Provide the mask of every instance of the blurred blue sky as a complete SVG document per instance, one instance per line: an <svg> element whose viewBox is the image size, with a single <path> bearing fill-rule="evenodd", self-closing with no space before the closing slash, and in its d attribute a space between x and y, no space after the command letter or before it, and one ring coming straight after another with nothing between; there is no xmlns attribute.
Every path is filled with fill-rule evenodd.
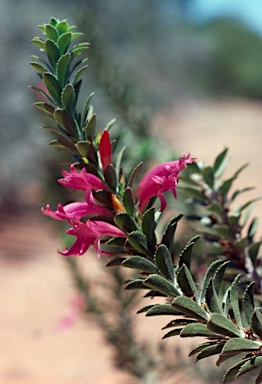
<svg viewBox="0 0 262 384"><path fill-rule="evenodd" d="M231 16L236 17L245 22L247 26L262 35L262 0L193 0L190 4L190 8L193 17L202 20L214 17L221 16Z"/></svg>

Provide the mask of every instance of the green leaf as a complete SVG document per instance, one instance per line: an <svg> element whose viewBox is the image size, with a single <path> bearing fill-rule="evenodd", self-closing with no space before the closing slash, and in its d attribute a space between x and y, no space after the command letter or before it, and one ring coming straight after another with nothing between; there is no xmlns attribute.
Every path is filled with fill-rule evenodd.
<svg viewBox="0 0 262 384"><path fill-rule="evenodd" d="M175 232L176 230L178 221L183 217L182 213L171 220L166 227L165 230L164 234L160 243L166 245L170 252L172 252L172 248L173 248Z"/></svg>
<svg viewBox="0 0 262 384"><path fill-rule="evenodd" d="M227 154L228 150L226 147L216 158L214 164L214 172L217 177L220 176L223 171L225 167L227 162L225 158Z"/></svg>
<svg viewBox="0 0 262 384"><path fill-rule="evenodd" d="M198 291L193 278L189 270L185 264L183 264L177 274L177 281L179 285L179 286L183 292L187 297L195 297L197 301L198 299Z"/></svg>
<svg viewBox="0 0 262 384"><path fill-rule="evenodd" d="M153 274L157 273L157 269L155 265L155 264L143 257L139 256L131 256L127 258L122 262L123 267L132 268L138 270L148 273L153 273Z"/></svg>
<svg viewBox="0 0 262 384"><path fill-rule="evenodd" d="M257 351L261 348L261 343L254 341L246 339L240 338L230 338L226 343L223 348L221 355L216 363L218 366L226 360L241 353L245 353Z"/></svg>
<svg viewBox="0 0 262 384"><path fill-rule="evenodd" d="M162 328L162 330L169 328L176 327L181 325L186 326L184 325L192 324L192 323L196 324L195 320L189 319L176 319L171 321L168 324Z"/></svg>
<svg viewBox="0 0 262 384"><path fill-rule="evenodd" d="M154 304L150 304L152 305L147 305L138 310L137 313L138 314L146 312L151 308L155 306Z"/></svg>
<svg viewBox="0 0 262 384"><path fill-rule="evenodd" d="M256 357L252 357L247 361L243 364L241 366L236 376L236 378L259 367L261 368L262 366L262 356L254 356Z"/></svg>
<svg viewBox="0 0 262 384"><path fill-rule="evenodd" d="M213 342L208 341L210 342L206 342L201 344L196 347L190 352L188 356L190 357L193 356L193 355L198 353L202 350L210 346L213 346L217 344L217 342L211 341Z"/></svg>
<svg viewBox="0 0 262 384"><path fill-rule="evenodd" d="M126 213L121 212L121 213L116 214L114 220L117 226L124 231L128 233L129 233L138 229L137 225L135 221L131 216Z"/></svg>
<svg viewBox="0 0 262 384"><path fill-rule="evenodd" d="M71 114L67 111L63 109L56 109L54 115L56 121L58 125L65 129L66 132L71 136L77 138L77 134L78 130L76 123Z"/></svg>
<svg viewBox="0 0 262 384"><path fill-rule="evenodd" d="M93 114L89 121L87 123L85 127L85 136L88 141L89 138L93 139L95 133L96 125L96 114Z"/></svg>
<svg viewBox="0 0 262 384"><path fill-rule="evenodd" d="M82 118L81 125L87 124L86 123L86 121L88 113L90 109L90 102L94 94L95 93L91 93L88 98L86 102L85 103L82 113ZM88 139L88 136L86 136L86 139ZM93 137L92 135L91 140Z"/></svg>
<svg viewBox="0 0 262 384"><path fill-rule="evenodd" d="M248 229L248 240L251 242L255 234L258 227L259 221L257 217L255 217L252 221Z"/></svg>
<svg viewBox="0 0 262 384"><path fill-rule="evenodd" d="M124 258L113 258L115 259L111 259L106 265L106 267L118 266L122 265L122 262L126 259Z"/></svg>
<svg viewBox="0 0 262 384"><path fill-rule="evenodd" d="M211 331L207 328L206 324L196 323L192 323L194 324L189 324L186 326L184 328L180 335L182 338L189 337L207 337L211 339L216 339L221 338L221 335L215 333Z"/></svg>
<svg viewBox="0 0 262 384"><path fill-rule="evenodd" d="M68 80L68 76L69 68L71 61L71 56L70 54L66 54L66 55L61 56L57 63L56 68L56 70L57 78L60 84L61 88L64 88Z"/></svg>
<svg viewBox="0 0 262 384"><path fill-rule="evenodd" d="M62 34L59 38L57 42L57 47L58 45L60 55L64 55L67 51L67 50L71 43L72 38L72 34L69 32Z"/></svg>
<svg viewBox="0 0 262 384"><path fill-rule="evenodd" d="M222 315L218 313L214 313L212 314L211 314L209 322L207 324L208 329L212 331L213 332L220 334L224 336L233 337L243 337L242 333L241 332L230 320L226 318Z"/></svg>
<svg viewBox="0 0 262 384"><path fill-rule="evenodd" d="M237 324L240 329L242 328L242 323L239 305L238 288L239 280L241 276L240 274L238 275L237 275L231 285L230 291L230 301L234 315L235 320Z"/></svg>
<svg viewBox="0 0 262 384"><path fill-rule="evenodd" d="M154 255L156 264L159 270L164 277L172 282L174 281L174 267L172 258L170 253L167 247L163 244L162 244L160 245L159 245Z"/></svg>
<svg viewBox="0 0 262 384"><path fill-rule="evenodd" d="M60 99L62 90L60 85L55 76L50 73L47 72L43 74L43 80L45 85L51 96L54 100L59 106L61 105L61 101Z"/></svg>
<svg viewBox="0 0 262 384"><path fill-rule="evenodd" d="M161 276L155 274L150 276L144 280L144 284L152 289L162 293L172 298L180 295L180 293L176 287L170 282Z"/></svg>
<svg viewBox="0 0 262 384"><path fill-rule="evenodd" d="M104 174L105 180L108 185L114 193L116 192L117 184L117 178L116 171L113 165L111 163L110 166L109 164L105 170L104 169Z"/></svg>
<svg viewBox="0 0 262 384"><path fill-rule="evenodd" d="M180 335L180 332L184 329L182 328L178 328L173 330L172 330L165 334L162 338L163 339L164 339L175 336Z"/></svg>
<svg viewBox="0 0 262 384"><path fill-rule="evenodd" d="M133 216L134 212L134 208L135 206L133 194L132 189L129 187L127 187L124 192L123 197L123 204L127 213L131 216Z"/></svg>
<svg viewBox="0 0 262 384"><path fill-rule="evenodd" d="M72 84L67 84L65 88L63 90L61 96L62 101L64 109L68 111L71 115L72 114L74 113L76 101L74 87L73 88Z"/></svg>
<svg viewBox="0 0 262 384"><path fill-rule="evenodd" d="M195 243L200 237L201 236L195 236L191 239L190 240L182 251L180 255L179 262L179 267L181 267L184 263L188 268L190 270L191 261L192 249Z"/></svg>
<svg viewBox="0 0 262 384"><path fill-rule="evenodd" d="M42 111L43 111L52 117L53 117L55 109L50 105L44 102L38 102L34 103L35 106Z"/></svg>
<svg viewBox="0 0 262 384"><path fill-rule="evenodd" d="M143 283L144 280L142 279L134 279L132 280L126 284L126 285L125 289L129 290L136 289L146 289L145 285Z"/></svg>
<svg viewBox="0 0 262 384"><path fill-rule="evenodd" d="M60 35L61 35L67 32L69 28L68 22L65 20L61 20L63 21L59 21L56 25L56 28L59 34Z"/></svg>
<svg viewBox="0 0 262 384"><path fill-rule="evenodd" d="M248 252L249 256L251 259L254 266L256 266L256 262L259 251L262 241L257 241L259 242L252 243L252 245L248 248Z"/></svg>
<svg viewBox="0 0 262 384"><path fill-rule="evenodd" d="M55 71L57 61L58 61L60 56L58 47L57 46L52 40L46 40L45 45L45 50L49 61L54 71Z"/></svg>
<svg viewBox="0 0 262 384"><path fill-rule="evenodd" d="M230 239L231 237L231 233L229 227L226 225L217 224L213 226L213 230L218 234L218 236L226 239Z"/></svg>
<svg viewBox="0 0 262 384"><path fill-rule="evenodd" d="M214 173L213 168L209 166L209 167L204 168L204 170L202 172L203 178L206 184L212 189L213 189L214 185Z"/></svg>
<svg viewBox="0 0 262 384"><path fill-rule="evenodd" d="M230 287L228 287L224 294L222 301L223 312L225 317L228 317L228 314L230 306Z"/></svg>
<svg viewBox="0 0 262 384"><path fill-rule="evenodd" d="M154 206L149 209L143 214L141 226L143 232L147 238L152 244L154 246L156 245L156 241L155 230L156 226L155 219L155 208Z"/></svg>
<svg viewBox="0 0 262 384"><path fill-rule="evenodd" d="M174 316L181 315L181 312L177 311L172 305L166 304L156 304L148 310L146 316L152 316L165 315L169 315Z"/></svg>
<svg viewBox="0 0 262 384"><path fill-rule="evenodd" d="M140 252L145 255L149 256L153 255L152 254L148 248L148 243L147 239L145 235L139 231L135 231L130 234L129 233L128 240L130 244L131 244L134 249Z"/></svg>
<svg viewBox="0 0 262 384"><path fill-rule="evenodd" d="M220 265L223 264L223 261L219 260L217 260L212 263L212 265L211 263L207 270L203 279L202 287L200 295L200 299L201 303L202 303L205 297L206 290L211 277L212 277L215 272Z"/></svg>
<svg viewBox="0 0 262 384"><path fill-rule="evenodd" d="M208 199L207 198L204 194L204 193L194 188L193 188L185 187L187 188L183 188L183 191L195 200L201 203L208 203Z"/></svg>
<svg viewBox="0 0 262 384"><path fill-rule="evenodd" d="M118 174L118 179L120 179L121 173L121 166L124 154L125 154L126 148L127 147L123 147L120 151L116 159L116 163L115 164L117 165L115 165L117 176Z"/></svg>
<svg viewBox="0 0 262 384"><path fill-rule="evenodd" d="M223 347L223 344L218 344L209 346L201 351L197 356L196 355L195 362L196 362L204 358L215 355L220 353Z"/></svg>
<svg viewBox="0 0 262 384"><path fill-rule="evenodd" d="M262 382L262 369L256 379L255 384L261 384Z"/></svg>
<svg viewBox="0 0 262 384"><path fill-rule="evenodd" d="M78 80L83 73L88 67L88 65L86 65L82 67L77 71L76 72L74 75L72 83L75 87L77 85L75 84L79 81Z"/></svg>
<svg viewBox="0 0 262 384"><path fill-rule="evenodd" d="M259 309L257 308L255 308L252 318L252 329L261 339L262 337L262 315Z"/></svg>
<svg viewBox="0 0 262 384"><path fill-rule="evenodd" d="M247 187L243 188L240 188L236 190L233 194L231 198L231 202L233 202L239 194L249 191L253 190L255 188L253 187Z"/></svg>
<svg viewBox="0 0 262 384"><path fill-rule="evenodd" d="M245 290L242 303L243 303L243 309L249 326L250 328L252 323L252 319L254 308L254 282L251 282L247 287Z"/></svg>
<svg viewBox="0 0 262 384"><path fill-rule="evenodd" d="M225 198L231 187L235 179L235 177L231 177L233 178L228 179L225 181L223 183L219 189L220 192L223 199Z"/></svg>
<svg viewBox="0 0 262 384"><path fill-rule="evenodd" d="M50 146L54 146L58 147L62 149L65 149L74 154L76 154L78 153L73 143L70 142L66 140L52 140L49 144Z"/></svg>
<svg viewBox="0 0 262 384"><path fill-rule="evenodd" d="M225 261L227 262L222 262L218 267L215 273L213 280L213 284L217 295L219 295L220 289L223 282L223 278L225 273L225 271L227 267L230 263L230 261Z"/></svg>
<svg viewBox="0 0 262 384"><path fill-rule="evenodd" d="M246 358L237 363L229 369L228 369L223 378L223 383L227 383L230 379L234 378L238 372L240 370L241 366L245 364L245 362L249 361L249 358Z"/></svg>
<svg viewBox="0 0 262 384"><path fill-rule="evenodd" d="M44 74L42 73L47 72L47 70L43 65L38 62L30 62L29 64L35 68L39 73Z"/></svg>
<svg viewBox="0 0 262 384"><path fill-rule="evenodd" d="M45 41L39 38L40 37L35 37L30 41L32 42L43 50L45 50Z"/></svg>
<svg viewBox="0 0 262 384"><path fill-rule="evenodd" d="M195 319L207 321L209 318L208 314L205 312L203 308L190 298L183 296L179 296L173 300L172 304L175 308L176 309L181 312L185 315Z"/></svg>
<svg viewBox="0 0 262 384"><path fill-rule="evenodd" d="M143 164L141 161L133 170L129 178L128 183L127 185L131 187L132 189L135 179L137 176Z"/></svg>
<svg viewBox="0 0 262 384"><path fill-rule="evenodd" d="M53 40L51 41L56 42L58 38L58 33L55 27L49 24L48 23L45 27L45 33L48 39Z"/></svg>
<svg viewBox="0 0 262 384"><path fill-rule="evenodd" d="M222 314L222 309L220 305L216 290L215 289L213 281L213 279L210 279L210 281L207 287L206 294L206 302L210 311L214 313L218 313Z"/></svg>
<svg viewBox="0 0 262 384"><path fill-rule="evenodd" d="M72 57L76 57L77 55L81 54L81 53L89 48L89 43L85 42L84 43L80 43L75 45L71 50Z"/></svg>

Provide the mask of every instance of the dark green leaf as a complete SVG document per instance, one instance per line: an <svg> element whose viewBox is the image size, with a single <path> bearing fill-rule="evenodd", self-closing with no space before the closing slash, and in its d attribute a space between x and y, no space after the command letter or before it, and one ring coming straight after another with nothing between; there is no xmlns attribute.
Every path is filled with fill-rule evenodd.
<svg viewBox="0 0 262 384"><path fill-rule="evenodd" d="M88 65L86 65L82 67L77 71L76 72L73 78L72 84L75 86L77 85L75 84L79 81L78 80L83 73L88 67Z"/></svg>
<svg viewBox="0 0 262 384"><path fill-rule="evenodd" d="M223 261L219 260L215 260L212 264L211 263L207 270L204 277L202 285L202 289L200 295L200 299L201 303L203 302L205 295L206 289L211 277L212 277L215 272L220 265L223 264Z"/></svg>
<svg viewBox="0 0 262 384"><path fill-rule="evenodd" d="M105 180L108 185L114 193L116 192L117 184L117 177L115 169L113 165L111 163L110 166L109 164L105 170L104 169L104 174Z"/></svg>
<svg viewBox="0 0 262 384"><path fill-rule="evenodd" d="M250 242L251 242L255 234L258 227L259 221L257 217L253 219L248 229L248 238Z"/></svg>
<svg viewBox="0 0 262 384"><path fill-rule="evenodd" d="M248 253L250 258L251 258L253 265L256 266L256 262L259 251L262 241L260 241L253 243L248 249Z"/></svg>
<svg viewBox="0 0 262 384"><path fill-rule="evenodd" d="M214 172L216 176L220 176L226 164L226 160L225 158L227 154L228 150L226 147L216 158L214 164Z"/></svg>
<svg viewBox="0 0 262 384"><path fill-rule="evenodd" d="M226 360L241 353L245 353L257 351L260 349L261 345L259 342L256 342L251 340L240 338L232 338L227 341L223 348L221 355L216 363L218 366Z"/></svg>
<svg viewBox="0 0 262 384"><path fill-rule="evenodd" d="M89 48L89 43L85 42L84 43L80 43L75 45L71 50L72 57L76 57L77 55L81 54L81 53Z"/></svg>
<svg viewBox="0 0 262 384"><path fill-rule="evenodd" d="M143 214L141 226L142 226L142 230L145 235L152 244L154 246L156 245L156 241L155 230L156 226L155 219L155 208L154 206L149 209Z"/></svg>
<svg viewBox="0 0 262 384"><path fill-rule="evenodd" d="M66 140L54 140L49 143L50 146L55 146L60 148L65 149L74 154L76 154L78 153L73 143L70 142Z"/></svg>
<svg viewBox="0 0 262 384"><path fill-rule="evenodd" d="M155 274L150 276L146 279L144 280L144 284L152 289L162 293L172 298L180 295L180 293L178 289L170 282L161 276Z"/></svg>
<svg viewBox="0 0 262 384"><path fill-rule="evenodd" d="M48 39L53 40L51 41L56 42L58 38L58 33L56 29L55 27L54 29L54 26L47 24L45 28L45 33Z"/></svg>
<svg viewBox="0 0 262 384"><path fill-rule="evenodd" d="M216 290L214 286L213 279L210 279L210 281L207 287L206 292L206 302L210 311L213 313L218 313L222 314L222 309L220 304L219 301Z"/></svg>
<svg viewBox="0 0 262 384"><path fill-rule="evenodd" d="M128 183L127 185L131 187L132 189L133 185L133 184L143 164L141 161L134 169L131 174L129 178Z"/></svg>
<svg viewBox="0 0 262 384"><path fill-rule="evenodd" d="M235 200L238 195L245 192L250 191L254 189L254 187L247 187L245 188L240 188L234 192L231 198L231 202Z"/></svg>
<svg viewBox="0 0 262 384"><path fill-rule="evenodd" d="M165 229L164 235L163 235L161 243L162 244L166 245L170 252L172 252L173 245L174 241L174 237L177 226L177 222L183 217L182 213L171 220L168 224Z"/></svg>
<svg viewBox="0 0 262 384"><path fill-rule="evenodd" d="M156 304L148 310L146 316L152 316L165 315L169 315L174 316L181 315L181 312L177 311L172 305L166 304Z"/></svg>
<svg viewBox="0 0 262 384"><path fill-rule="evenodd" d="M262 315L259 309L257 308L255 308L252 318L252 329L261 339L262 337Z"/></svg>
<svg viewBox="0 0 262 384"><path fill-rule="evenodd" d="M221 338L221 335L215 333L209 330L205 324L197 323L193 323L195 324L189 324L186 326L184 328L180 335L182 337L206 337L216 339Z"/></svg>
<svg viewBox="0 0 262 384"><path fill-rule="evenodd" d="M156 264L159 270L164 277L169 280L174 281L174 267L172 258L170 253L167 247L163 244L162 244L160 245L159 245L154 255Z"/></svg>
<svg viewBox="0 0 262 384"><path fill-rule="evenodd" d="M206 167L202 172L203 178L206 184L212 189L213 189L214 185L214 172L212 167Z"/></svg>
<svg viewBox="0 0 262 384"><path fill-rule="evenodd" d="M133 193L131 188L129 187L127 187L124 192L123 197L123 204L127 213L131 216L133 216L134 212L134 206L135 208Z"/></svg>
<svg viewBox="0 0 262 384"><path fill-rule="evenodd" d="M207 324L208 329L212 331L213 332L220 334L224 336L233 337L243 337L242 333L241 332L230 320L226 318L222 315L218 313L214 313L212 314L211 314L209 322Z"/></svg>
<svg viewBox="0 0 262 384"><path fill-rule="evenodd" d="M213 284L217 295L219 295L220 289L223 282L223 279L225 271L227 267L230 263L229 261L225 261L227 262L222 262L218 267L215 273L213 280Z"/></svg>
<svg viewBox="0 0 262 384"><path fill-rule="evenodd" d="M198 299L198 291L193 278L189 270L185 264L183 264L177 274L177 281L179 285L179 286L183 292L187 297L195 297L197 301Z"/></svg>
<svg viewBox="0 0 262 384"><path fill-rule="evenodd" d="M34 37L31 41L36 45L42 49L43 50L45 50L45 41L41 39L38 37Z"/></svg>
<svg viewBox="0 0 262 384"><path fill-rule="evenodd" d="M163 336L162 339L164 339L175 336L179 335L180 333L183 329L184 328L177 328L175 329L170 331Z"/></svg>
<svg viewBox="0 0 262 384"><path fill-rule="evenodd" d="M256 357L252 357L242 365L241 366L236 376L237 377L253 370L259 367L260 367L261 370L262 364L262 356L254 356Z"/></svg>
<svg viewBox="0 0 262 384"><path fill-rule="evenodd" d="M190 270L191 261L192 249L195 243L200 237L201 236L195 236L191 239L190 240L182 251L180 255L179 262L179 267L183 267L182 266L184 263L188 268Z"/></svg>
<svg viewBox="0 0 262 384"><path fill-rule="evenodd" d="M143 257L139 256L130 256L124 260L122 264L124 267L136 269L147 273L153 273L153 274L157 273L157 269L155 265L155 264Z"/></svg>
<svg viewBox="0 0 262 384"><path fill-rule="evenodd" d="M44 74L42 73L47 72L47 69L41 64L37 62L30 62L29 64L33 66L39 73Z"/></svg>
<svg viewBox="0 0 262 384"><path fill-rule="evenodd" d="M122 258L118 257L120 258L115 258L110 260L106 265L106 267L118 266L122 265L122 263L125 259L126 258Z"/></svg>
<svg viewBox="0 0 262 384"><path fill-rule="evenodd" d="M254 308L254 282L251 282L247 287L245 290L243 300L243 307L244 311L249 327L250 327L252 323L252 319Z"/></svg>
<svg viewBox="0 0 262 384"><path fill-rule="evenodd" d="M209 346L201 351L197 356L196 355L195 362L196 362L204 358L215 355L220 353L223 347L223 344L220 343L215 345Z"/></svg>
<svg viewBox="0 0 262 384"><path fill-rule="evenodd" d="M75 109L75 103L76 103L74 87L73 88L72 84L67 84L65 88L63 90L61 96L62 101L64 109L68 111L69 113L73 114L73 113Z"/></svg>
<svg viewBox="0 0 262 384"><path fill-rule="evenodd" d="M135 221L131 216L126 213L119 213L115 216L114 220L117 226L126 232L129 233L138 229L137 225Z"/></svg>
<svg viewBox="0 0 262 384"><path fill-rule="evenodd" d="M188 356L190 357L193 356L193 355L198 353L204 349L210 346L213 346L217 344L217 342L211 341L213 342L208 341L210 342L206 342L201 344L196 347L190 352Z"/></svg>
<svg viewBox="0 0 262 384"><path fill-rule="evenodd" d="M213 230L218 234L218 236L226 239L230 239L231 237L231 233L229 227L226 225L217 224L213 226Z"/></svg>
<svg viewBox="0 0 262 384"><path fill-rule="evenodd" d="M143 283L143 279L135 279L131 280L131 281L127 283L125 288L128 290L137 289L146 289L146 287Z"/></svg>
<svg viewBox="0 0 262 384"><path fill-rule="evenodd" d="M148 248L148 243L147 239L145 235L139 231L134 231L128 236L128 240L129 242L134 248L135 249L145 255L149 255L150 257L151 253L150 250Z"/></svg>
<svg viewBox="0 0 262 384"><path fill-rule="evenodd" d="M68 22L65 20L61 20L63 21L59 21L56 26L57 32L58 30L59 35L61 35L67 32L69 28Z"/></svg>
<svg viewBox="0 0 262 384"><path fill-rule="evenodd" d="M232 178L228 179L225 181L223 183L219 189L220 192L223 199L225 198L231 187L235 179L233 176Z"/></svg>
<svg viewBox="0 0 262 384"><path fill-rule="evenodd" d="M195 320L189 319L177 319L173 320L167 324L167 325L162 328L162 330L169 328L176 327L182 325L184 326L190 324L194 323L194 324L196 323Z"/></svg>
<svg viewBox="0 0 262 384"><path fill-rule="evenodd" d="M93 114L91 118L87 123L85 127L85 134L87 141L89 138L93 139L95 133L96 125L96 114Z"/></svg>
<svg viewBox="0 0 262 384"><path fill-rule="evenodd" d="M45 45L45 50L49 61L54 71L55 71L56 67L56 64L59 59L60 56L58 47L57 46L52 40L46 40Z"/></svg>
<svg viewBox="0 0 262 384"><path fill-rule="evenodd" d="M185 315L195 319L207 321L209 317L208 315L201 306L196 303L196 302L189 298L184 296L179 296L173 300L173 305L177 310L182 312Z"/></svg>
<svg viewBox="0 0 262 384"><path fill-rule="evenodd" d="M76 123L71 114L67 111L63 109L56 109L54 115L56 121L58 125L65 129L66 132L71 136L77 138L77 134L78 130Z"/></svg>
<svg viewBox="0 0 262 384"><path fill-rule="evenodd" d="M242 323L240 311L239 304L238 286L241 275L237 275L231 285L230 291L230 300L232 308L234 315L235 320L237 324L240 329L242 328Z"/></svg>
<svg viewBox="0 0 262 384"><path fill-rule="evenodd" d="M240 370L241 366L245 364L245 362L249 361L249 358L246 358L237 363L229 369L228 369L223 378L223 383L227 383L230 379L234 378L238 372Z"/></svg>
<svg viewBox="0 0 262 384"><path fill-rule="evenodd" d="M208 199L207 198L202 191L196 190L198 189L193 188L185 187L187 188L183 188L183 191L195 200L202 203L208 203Z"/></svg>
<svg viewBox="0 0 262 384"><path fill-rule="evenodd" d="M115 165L116 169L116 173L117 173L119 179L120 179L121 171L121 166L124 154L125 154L126 148L127 147L123 147L120 151L117 156Z"/></svg>
<svg viewBox="0 0 262 384"><path fill-rule="evenodd" d="M60 107L61 104L61 100L60 100L62 89L59 83L55 77L55 76L50 73L47 72L43 74L43 80L45 85L51 96L54 100Z"/></svg>
<svg viewBox="0 0 262 384"><path fill-rule="evenodd" d="M53 117L55 109L50 105L44 102L38 102L34 103L35 106L49 115Z"/></svg>

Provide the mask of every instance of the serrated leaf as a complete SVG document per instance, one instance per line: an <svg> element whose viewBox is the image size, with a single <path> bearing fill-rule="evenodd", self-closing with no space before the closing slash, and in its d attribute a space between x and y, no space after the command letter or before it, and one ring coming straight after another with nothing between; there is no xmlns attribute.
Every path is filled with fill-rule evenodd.
<svg viewBox="0 0 262 384"><path fill-rule="evenodd" d="M153 273L153 274L157 273L157 269L155 265L155 264L143 257L139 256L131 256L127 258L122 262L123 267L132 268L138 270L148 273Z"/></svg>
<svg viewBox="0 0 262 384"><path fill-rule="evenodd" d="M58 33L55 27L49 24L48 23L45 27L45 33L48 39L53 40L51 41L56 42L58 38Z"/></svg>
<svg viewBox="0 0 262 384"><path fill-rule="evenodd" d="M200 295L200 299L201 303L202 303L205 296L206 289L210 280L210 279L214 274L217 269L217 268L224 262L220 260L216 260L209 266L206 272L203 280L202 287Z"/></svg>
<svg viewBox="0 0 262 384"><path fill-rule="evenodd" d="M171 220L167 225L165 229L164 234L160 243L166 245L170 252L172 252L172 248L173 248L175 232L176 230L178 221L183 217L182 213Z"/></svg>
<svg viewBox="0 0 262 384"><path fill-rule="evenodd" d="M190 298L183 296L179 296L173 300L172 304L177 310L182 312L185 315L195 319L207 321L209 318L208 314L205 312L203 308Z"/></svg>
<svg viewBox="0 0 262 384"><path fill-rule="evenodd" d="M237 324L240 329L242 328L242 323L240 311L239 304L238 286L241 275L237 275L233 281L231 285L230 291L230 301L234 315L235 320Z"/></svg>
<svg viewBox="0 0 262 384"><path fill-rule="evenodd" d="M63 109L56 109L54 113L54 116L57 123L59 125L63 128L64 128L67 133L71 136L77 138L77 135L78 129L75 121L71 114L67 111Z"/></svg>
<svg viewBox="0 0 262 384"><path fill-rule="evenodd" d="M50 105L44 102L37 102L33 104L39 109L43 111L52 117L53 117L55 109Z"/></svg>
<svg viewBox="0 0 262 384"><path fill-rule="evenodd" d="M44 74L42 73L47 72L47 70L41 63L37 62L30 62L29 64L35 68L39 73Z"/></svg>
<svg viewBox="0 0 262 384"><path fill-rule="evenodd" d="M185 264L183 264L181 268L179 270L177 274L177 281L179 285L179 286L183 292L187 297L195 297L198 302L198 291L193 278L189 270Z"/></svg>
<svg viewBox="0 0 262 384"><path fill-rule="evenodd" d="M184 328L180 335L182 338L189 337L205 337L217 339L221 338L221 335L215 333L211 331L207 328L206 324L199 323L195 323L193 324L189 324L186 326Z"/></svg>
<svg viewBox="0 0 262 384"><path fill-rule="evenodd" d="M45 72L43 75L43 80L45 85L51 96L54 100L60 107L61 104L61 100L60 100L62 89L59 83L55 77L55 76L48 72Z"/></svg>
<svg viewBox="0 0 262 384"><path fill-rule="evenodd" d="M57 46L52 40L46 40L45 45L45 50L49 61L54 71L55 71L56 67L56 64L59 59L60 56L58 47Z"/></svg>
<svg viewBox="0 0 262 384"><path fill-rule="evenodd" d="M93 114L91 118L88 121L85 127L85 136L88 141L89 138L93 139L95 133L96 125L96 114Z"/></svg>
<svg viewBox="0 0 262 384"><path fill-rule="evenodd" d="M152 289L160 292L172 298L180 295L180 293L178 289L170 282L163 277L156 274L150 276L144 280L144 284Z"/></svg>
<svg viewBox="0 0 262 384"><path fill-rule="evenodd" d="M64 88L68 80L68 76L69 68L71 61L71 56L69 53L62 56L61 56L56 65L56 70L57 78L60 84L61 88Z"/></svg>
<svg viewBox="0 0 262 384"><path fill-rule="evenodd" d="M148 309L146 316L152 316L165 315L169 315L174 316L181 315L181 312L176 310L172 305L166 304L157 304Z"/></svg>
<svg viewBox="0 0 262 384"><path fill-rule="evenodd" d="M169 280L174 281L174 267L172 258L170 253L167 247L163 244L162 244L160 245L159 245L154 255L156 264L159 270L164 277Z"/></svg>
<svg viewBox="0 0 262 384"><path fill-rule="evenodd" d="M252 323L252 319L254 308L254 282L251 282L247 287L245 290L242 303L243 303L243 309L249 326L250 328Z"/></svg>
<svg viewBox="0 0 262 384"><path fill-rule="evenodd" d="M135 231L130 234L129 233L128 240L130 244L131 244L134 249L140 252L145 255L152 256L152 254L148 248L148 243L147 239L145 235L139 231Z"/></svg>
<svg viewBox="0 0 262 384"><path fill-rule="evenodd" d="M124 192L123 197L123 204L127 213L131 216L133 216L134 212L134 208L135 206L133 194L132 189L129 187L127 187Z"/></svg>
<svg viewBox="0 0 262 384"><path fill-rule="evenodd" d="M206 302L210 311L213 313L218 313L222 314L222 309L220 305L216 290L215 289L213 281L213 279L210 279L210 281L207 287L206 292Z"/></svg>
<svg viewBox="0 0 262 384"><path fill-rule="evenodd" d="M182 328L177 328L175 329L170 331L163 336L162 339L164 339L175 336L180 335L180 332L184 329Z"/></svg>
<svg viewBox="0 0 262 384"><path fill-rule="evenodd" d="M223 378L223 383L227 383L230 379L234 378L243 364L246 364L244 363L250 359L248 358L246 358L237 363L229 369L228 369Z"/></svg>
<svg viewBox="0 0 262 384"><path fill-rule="evenodd" d="M255 308L252 318L252 329L261 339L262 337L262 315L258 308Z"/></svg>
<svg viewBox="0 0 262 384"><path fill-rule="evenodd" d="M196 362L200 360L220 353L223 347L223 344L218 344L209 346L204 349L196 356L195 361Z"/></svg>
<svg viewBox="0 0 262 384"><path fill-rule="evenodd" d="M128 233L135 231L138 229L137 225L135 221L131 216L126 213L119 213L115 216L114 220L117 226L121 229Z"/></svg>
<svg viewBox="0 0 262 384"><path fill-rule="evenodd" d="M189 241L182 251L180 255L179 262L179 267L181 267L184 263L188 268L190 270L191 261L192 249L195 243L200 237L201 236L194 236L193 238L189 240Z"/></svg>
<svg viewBox="0 0 262 384"><path fill-rule="evenodd" d="M63 90L61 96L62 101L64 109L68 111L69 113L73 114L73 113L75 109L75 102L76 102L75 98L75 94L74 87L73 88L72 84L67 84L65 88Z"/></svg>
<svg viewBox="0 0 262 384"><path fill-rule="evenodd" d="M66 52L71 43L72 38L72 34L70 32L66 32L61 35L57 41L57 47L58 45L60 55L64 55Z"/></svg>
<svg viewBox="0 0 262 384"><path fill-rule="evenodd" d="M239 329L228 319L226 318L222 315L218 313L214 313L212 314L211 314L209 322L207 324L208 329L212 331L213 332L220 334L224 336L233 337L241 337L243 336Z"/></svg>
<svg viewBox="0 0 262 384"><path fill-rule="evenodd" d="M116 192L117 184L117 178L116 171L113 165L111 163L110 166L109 164L105 170L104 169L104 174L105 180L108 185L114 193Z"/></svg>

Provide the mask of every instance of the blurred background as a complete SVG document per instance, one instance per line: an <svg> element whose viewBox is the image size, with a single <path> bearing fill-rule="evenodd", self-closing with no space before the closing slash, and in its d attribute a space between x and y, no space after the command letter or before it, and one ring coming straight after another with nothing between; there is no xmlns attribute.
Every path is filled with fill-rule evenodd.
<svg viewBox="0 0 262 384"><path fill-rule="evenodd" d="M127 170L143 158L154 163L188 151L200 160L210 163L223 148L230 147L230 171L249 161L250 166L240 181L241 186L256 186L254 197L262 194L260 157L262 132L262 4L260 0L176 0L144 0L128 2L121 0L96 0L67 2L62 0L26 0L19 3L15 0L0 0L1 61L0 72L1 96L0 109L0 176L1 180L0 201L1 218L0 245L0 295L1 299L0 334L1 358L0 367L0 383L50 383L122 383L129 379L111 363L112 351L105 343L100 329L90 317L90 323L81 320L68 332L62 335L57 333L56 324L67 310L68 302L75 291L65 263L55 251L63 247L58 228L39 212L41 207L50 202L53 208L60 202L68 199L54 181L59 177L62 161L68 160L65 154L46 145L53 137L38 128L48 124L48 120L32 106L37 97L28 85L38 85L38 78L28 63L32 54L38 54L38 50L29 40L41 34L36 25L47 23L51 16L67 20L83 33L91 45L88 53L89 67L85 75L80 104L94 91L93 105L98 117L98 126L101 130L110 119L116 118L115 132L121 142L130 145L126 163ZM139 318L138 333L141 338L151 334L155 323L151 320ZM162 322L158 320L154 341L160 340ZM100 271L95 264L91 276L100 279ZM261 217L262 207L259 202L256 206L256 215ZM211 382L198 372L196 375L201 376L201 382ZM171 383L179 379L171 375ZM180 362L179 371L183 369L184 362Z"/></svg>

